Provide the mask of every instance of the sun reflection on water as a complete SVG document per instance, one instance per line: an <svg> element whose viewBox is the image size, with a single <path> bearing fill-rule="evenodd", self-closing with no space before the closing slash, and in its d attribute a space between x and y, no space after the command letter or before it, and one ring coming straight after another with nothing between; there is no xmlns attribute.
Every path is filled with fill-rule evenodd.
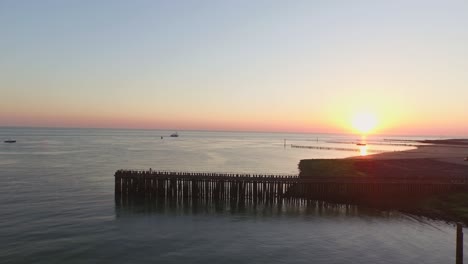
<svg viewBox="0 0 468 264"><path fill-rule="evenodd" d="M367 156L368 152L367 151L367 145L362 145L364 146L359 146L360 157L361 156Z"/></svg>

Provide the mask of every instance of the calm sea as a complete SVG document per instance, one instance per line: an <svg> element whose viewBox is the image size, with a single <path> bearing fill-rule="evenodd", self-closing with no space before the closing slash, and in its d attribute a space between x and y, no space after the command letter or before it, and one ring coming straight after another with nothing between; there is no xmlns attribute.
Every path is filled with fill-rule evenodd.
<svg viewBox="0 0 468 264"><path fill-rule="evenodd" d="M200 205L182 208L169 204L135 204L127 208L116 207L114 200L114 171L125 168L189 171L239 172L296 174L298 161L305 158L342 158L361 154L353 142L360 141L358 137L345 135L212 132L179 131L179 138L168 137L173 131L139 130L67 129L0 128L0 140L15 138L18 142L14 144L0 143L0 263L455 263L455 230L452 224L415 217L394 212L385 212L350 206L312 204L234 209ZM368 151L399 151L410 147L388 144L393 137L368 137ZM291 144L314 147L310 148L291 148ZM463 247L468 253L468 243Z"/></svg>

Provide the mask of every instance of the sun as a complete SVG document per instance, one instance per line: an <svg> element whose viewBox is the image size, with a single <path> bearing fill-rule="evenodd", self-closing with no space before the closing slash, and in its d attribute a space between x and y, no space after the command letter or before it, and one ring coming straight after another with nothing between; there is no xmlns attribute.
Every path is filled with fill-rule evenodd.
<svg viewBox="0 0 468 264"><path fill-rule="evenodd" d="M375 128L377 124L377 119L375 115L371 113L365 112L355 114L352 118L352 126L354 130L362 134L368 134L372 132Z"/></svg>

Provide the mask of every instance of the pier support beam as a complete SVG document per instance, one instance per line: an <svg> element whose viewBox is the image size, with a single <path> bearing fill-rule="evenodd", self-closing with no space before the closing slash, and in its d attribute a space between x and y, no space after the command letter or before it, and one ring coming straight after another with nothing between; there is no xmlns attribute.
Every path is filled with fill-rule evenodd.
<svg viewBox="0 0 468 264"><path fill-rule="evenodd" d="M463 228L461 223L457 223L457 227L456 244L456 264L463 264Z"/></svg>

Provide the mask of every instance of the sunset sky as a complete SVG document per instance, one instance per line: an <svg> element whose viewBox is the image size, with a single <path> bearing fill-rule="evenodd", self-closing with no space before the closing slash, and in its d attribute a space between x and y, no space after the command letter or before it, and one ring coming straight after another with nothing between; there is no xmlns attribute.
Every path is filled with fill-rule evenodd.
<svg viewBox="0 0 468 264"><path fill-rule="evenodd" d="M315 132L353 132L353 118L360 115L372 115L377 122L373 133L428 135L468 135L468 1L432 1L428 0L358 1L251 1L152 1L27 1L7 0L0 3L0 126L87 127L224 130Z"/></svg>

